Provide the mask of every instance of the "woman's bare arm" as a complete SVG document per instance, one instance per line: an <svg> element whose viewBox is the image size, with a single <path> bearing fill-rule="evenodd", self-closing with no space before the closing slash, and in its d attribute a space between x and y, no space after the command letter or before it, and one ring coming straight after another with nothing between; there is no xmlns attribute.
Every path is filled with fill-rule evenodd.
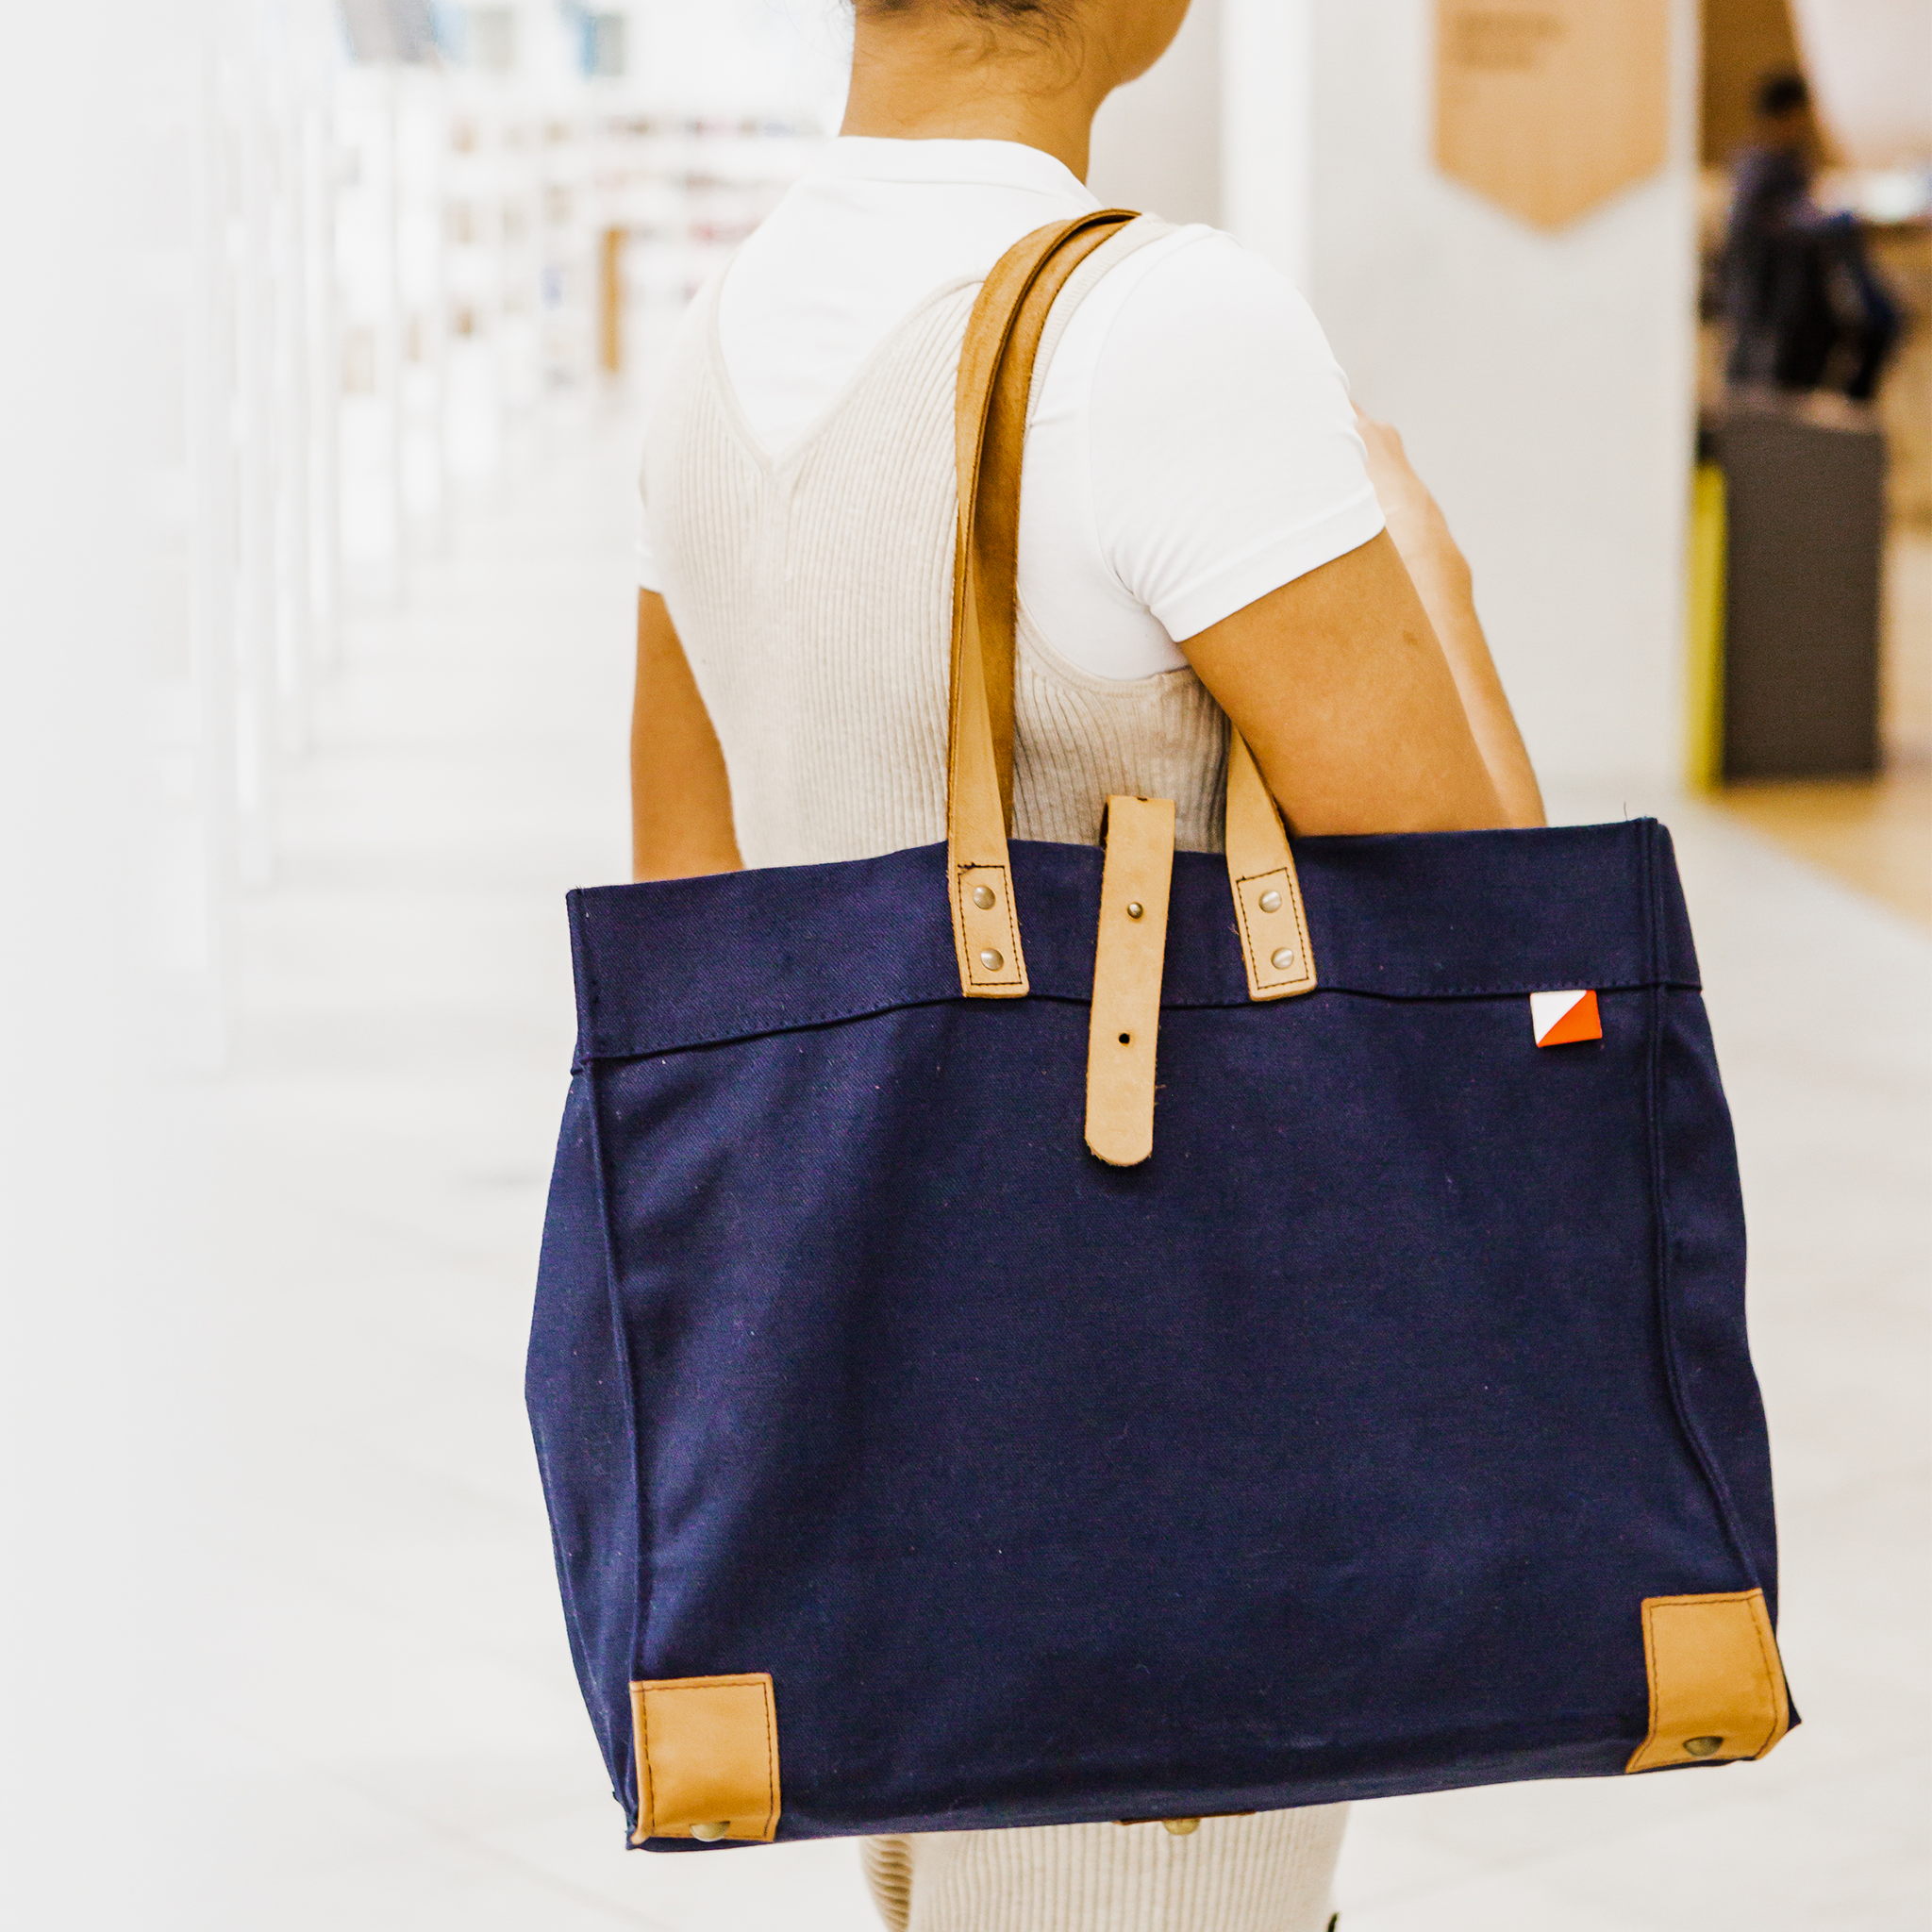
<svg viewBox="0 0 1932 1932"><path fill-rule="evenodd" d="M1474 612L1468 567L1391 429L1362 420L1372 473L1391 527L1378 539L1250 605L1181 646L1204 682L1241 729L1294 829L1302 834L1394 832L1539 825L1545 822L1538 785ZM640 593L637 692L632 739L634 876L642 881L741 869L723 754L661 596Z"/></svg>
<svg viewBox="0 0 1932 1932"><path fill-rule="evenodd" d="M1395 543L1446 655L1474 737L1513 826L1540 826L1546 823L1540 788L1476 614L1470 567L1453 537L1441 510L1410 464L1397 431L1357 411L1368 454L1370 473Z"/></svg>
<svg viewBox="0 0 1932 1932"><path fill-rule="evenodd" d="M1391 539L1387 534L1291 583L1181 644L1196 672L1245 738L1293 830L1304 835L1494 828L1508 819L1474 737L1446 658Z"/></svg>
<svg viewBox="0 0 1932 1932"><path fill-rule="evenodd" d="M663 599L654 591L640 592L636 690L631 740L633 874L639 881L688 876L742 869L736 841L727 774L722 751Z"/></svg>
<svg viewBox="0 0 1932 1932"><path fill-rule="evenodd" d="M1430 831L1541 824L1545 821L1536 781L1474 614L1467 569L1434 504L1407 464L1394 433L1365 423L1374 475L1391 528L1364 546L1271 593L1181 645L1203 681L1241 731L1295 831L1306 834Z"/></svg>

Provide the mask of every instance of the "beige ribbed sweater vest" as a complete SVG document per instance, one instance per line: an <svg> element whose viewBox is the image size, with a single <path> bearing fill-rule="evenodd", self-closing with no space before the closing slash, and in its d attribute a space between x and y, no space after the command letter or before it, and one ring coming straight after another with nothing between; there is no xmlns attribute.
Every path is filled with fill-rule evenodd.
<svg viewBox="0 0 1932 1932"><path fill-rule="evenodd" d="M802 444L774 461L760 449L732 396L717 339L714 291L684 330L651 425L643 474L665 597L724 754L741 856L752 867L854 859L939 841L944 837L947 698L955 518L955 382L974 283L939 290L885 341ZM1189 669L1124 684L1091 675L1056 654L1021 609L1015 675L1015 837L1097 844L1106 799L1114 792L1174 798L1180 849L1220 851L1226 728L1217 706Z"/></svg>
<svg viewBox="0 0 1932 1932"><path fill-rule="evenodd" d="M879 347L801 445L774 461L760 448L733 397L716 335L714 285L682 332L651 424L643 476L665 598L725 756L740 854L753 867L855 859L942 841L955 515L955 390L959 354L977 284L938 290ZM866 1869L882 1915L894 1932L1322 1932L1346 1811L1341 1807L1206 1822L1193 1836L1174 1837L1158 1824L1108 1824L883 1839L867 1845ZM1181 849L1221 850L1226 725L1191 670L1124 684L1089 675L1055 653L1022 608L1017 625L1014 832L1018 838L1096 844L1109 793L1174 798ZM1041 347L1035 393L1067 315L1109 266L1164 228L1141 223L1096 252L1069 283Z"/></svg>

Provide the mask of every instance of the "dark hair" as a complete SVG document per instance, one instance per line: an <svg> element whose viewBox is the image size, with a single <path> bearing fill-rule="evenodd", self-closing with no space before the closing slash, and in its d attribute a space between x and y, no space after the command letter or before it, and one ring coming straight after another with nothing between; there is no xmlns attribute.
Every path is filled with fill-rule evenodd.
<svg viewBox="0 0 1932 1932"><path fill-rule="evenodd" d="M877 15L908 14L935 4L991 22L999 21L1049 29L1060 24L1069 0L854 0L858 11Z"/></svg>
<svg viewBox="0 0 1932 1932"><path fill-rule="evenodd" d="M1811 97L1808 84L1801 74L1794 70L1780 70L1765 75L1759 82L1756 101L1757 113L1766 119L1776 120L1809 107Z"/></svg>

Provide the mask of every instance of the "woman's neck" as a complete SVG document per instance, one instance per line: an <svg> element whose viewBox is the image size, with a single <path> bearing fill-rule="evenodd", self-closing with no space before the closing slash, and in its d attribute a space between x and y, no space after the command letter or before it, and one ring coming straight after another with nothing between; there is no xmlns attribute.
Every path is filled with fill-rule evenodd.
<svg viewBox="0 0 1932 1932"><path fill-rule="evenodd" d="M1111 85L1098 78L1077 46L1061 40L1016 33L997 35L987 26L945 10L927 9L910 17L858 18L851 87L841 134L897 139L1002 140L1034 147L1057 158L1083 181L1088 172L1092 119Z"/></svg>

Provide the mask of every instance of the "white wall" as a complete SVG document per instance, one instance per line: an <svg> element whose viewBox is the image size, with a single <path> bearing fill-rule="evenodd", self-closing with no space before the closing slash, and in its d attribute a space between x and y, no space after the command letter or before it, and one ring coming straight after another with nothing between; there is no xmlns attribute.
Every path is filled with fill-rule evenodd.
<svg viewBox="0 0 1932 1932"><path fill-rule="evenodd" d="M1222 0L1222 69L1219 111L1219 141L1224 192L1222 224L1307 290L1312 271L1315 206L1314 88L1315 0Z"/></svg>
<svg viewBox="0 0 1932 1932"><path fill-rule="evenodd" d="M1397 424L1475 567L1480 610L1540 770L1560 784L1669 781L1680 770L1683 538L1694 425L1694 171L1698 44L1695 0L1679 0L1675 137L1670 168L1554 237L1535 230L1439 174L1433 164L1431 0L1317 0L1313 58L1315 113L1310 293L1364 408Z"/></svg>
<svg viewBox="0 0 1932 1932"><path fill-rule="evenodd" d="M1223 78L1217 100L1197 90L1200 139L1218 117L1225 225L1285 268L1309 294L1364 407L1397 423L1475 565L1481 611L1541 771L1560 786L1670 783L1680 769L1683 538L1694 422L1694 147L1698 48L1695 0L1678 0L1675 135L1670 169L1555 237L1537 232L1439 175L1433 164L1432 0L1222 0Z"/></svg>
<svg viewBox="0 0 1932 1932"><path fill-rule="evenodd" d="M1196 0L1174 45L1150 73L1108 99L1095 124L1089 184L1105 204L1151 211L1174 222L1223 222L1222 152L1212 132L1219 112L1222 69L1222 0Z"/></svg>
<svg viewBox="0 0 1932 1932"><path fill-rule="evenodd" d="M1932 158L1932 0L1794 0L1796 23L1823 113L1838 142L1855 162L1876 167Z"/></svg>
<svg viewBox="0 0 1932 1932"><path fill-rule="evenodd" d="M681 116L697 112L733 118L745 114L779 114L835 129L842 111L850 63L852 19L846 0L616 0L631 20L630 54L625 93L649 110Z"/></svg>

